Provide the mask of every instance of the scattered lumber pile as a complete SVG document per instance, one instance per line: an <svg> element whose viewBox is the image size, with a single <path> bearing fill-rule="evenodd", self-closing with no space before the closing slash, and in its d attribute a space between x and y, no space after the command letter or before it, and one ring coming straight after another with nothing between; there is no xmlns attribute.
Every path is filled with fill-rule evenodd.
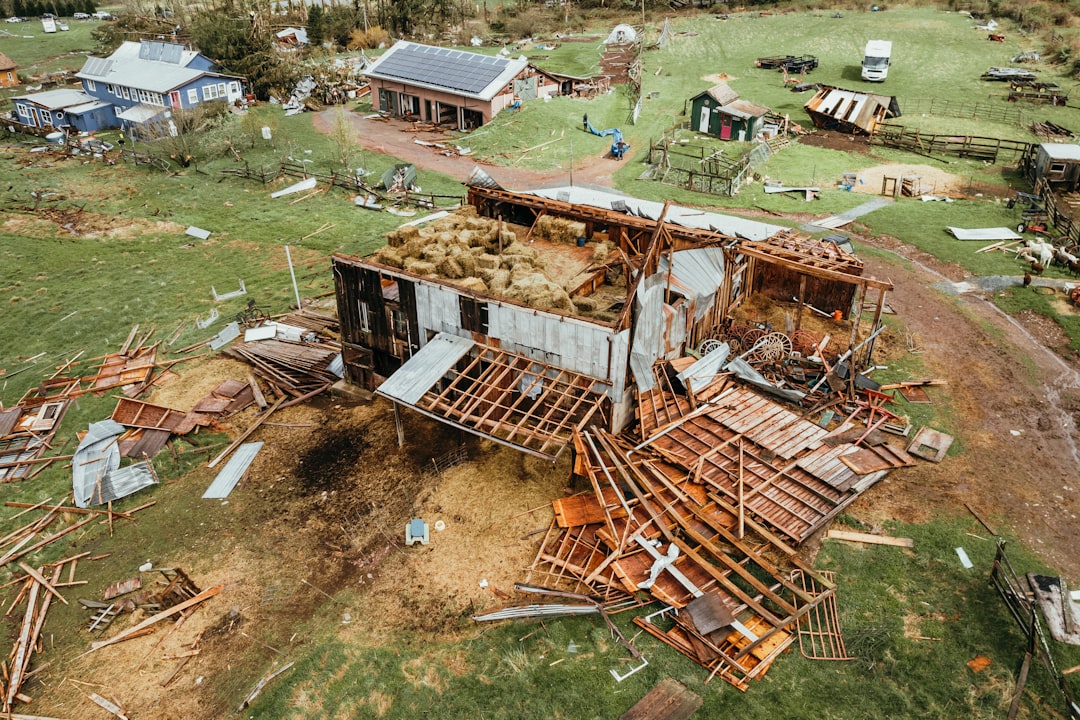
<svg viewBox="0 0 1080 720"><path fill-rule="evenodd" d="M9 616L25 600L25 608L17 636L9 658L0 668L4 677L0 687L3 697L2 709L4 713L12 713L16 703L30 703L33 699L22 692L23 683L34 674L29 669L32 656L41 650L38 640L49 608L54 598L67 605L67 602L56 588L80 584L74 580L75 570L79 559L90 554L84 553L35 568L20 562L19 566L26 574L16 579L20 584L19 594L4 615ZM66 566L68 571L67 582L60 582Z"/></svg>
<svg viewBox="0 0 1080 720"><path fill-rule="evenodd" d="M224 353L250 364L258 375L264 379L279 396L289 395L297 399L311 396L327 389L341 378L340 365L340 347L338 343L330 341L321 342L304 340L294 341L268 339L237 344L229 347Z"/></svg>

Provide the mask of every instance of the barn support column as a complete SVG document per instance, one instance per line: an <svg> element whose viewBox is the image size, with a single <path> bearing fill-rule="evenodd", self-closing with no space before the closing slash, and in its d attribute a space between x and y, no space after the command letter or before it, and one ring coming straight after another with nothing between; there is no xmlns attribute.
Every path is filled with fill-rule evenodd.
<svg viewBox="0 0 1080 720"><path fill-rule="evenodd" d="M404 446L404 433L402 419L401 420L400 404L394 401L394 418L398 441L398 447L401 448Z"/></svg>
<svg viewBox="0 0 1080 720"><path fill-rule="evenodd" d="M795 324L795 330L797 331L801 329L801 321L803 313L806 282L806 275L802 274L800 277L798 300L798 306Z"/></svg>

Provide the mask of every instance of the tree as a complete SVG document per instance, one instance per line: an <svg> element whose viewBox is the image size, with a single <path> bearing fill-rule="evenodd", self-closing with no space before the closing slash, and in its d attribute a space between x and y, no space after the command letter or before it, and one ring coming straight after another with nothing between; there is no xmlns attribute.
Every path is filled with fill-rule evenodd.
<svg viewBox="0 0 1080 720"><path fill-rule="evenodd" d="M248 0L223 0L217 7L206 10L196 18L191 27L191 34L194 45L207 57L216 63L219 71L244 77L248 80L250 89L259 99L266 100L275 89L292 85L295 81L295 74L287 65L274 47L274 36L270 26L268 6Z"/></svg>
<svg viewBox="0 0 1080 720"><path fill-rule="evenodd" d="M321 5L312 5L308 10L307 24L306 28L309 42L312 47L320 47L326 38L326 17L323 9Z"/></svg>

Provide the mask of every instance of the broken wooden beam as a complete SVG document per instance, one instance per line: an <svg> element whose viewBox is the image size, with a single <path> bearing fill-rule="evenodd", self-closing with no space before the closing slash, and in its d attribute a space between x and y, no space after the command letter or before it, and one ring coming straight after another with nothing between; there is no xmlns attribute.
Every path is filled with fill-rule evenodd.
<svg viewBox="0 0 1080 720"><path fill-rule="evenodd" d="M92 643L91 648L84 655L99 649L128 639L135 634L168 617L195 605L199 604L218 594L224 588L222 584L203 591L194 597L184 602L178 604L167 610L158 613L130 628L109 639Z"/></svg>
<svg viewBox="0 0 1080 720"><path fill-rule="evenodd" d="M904 538L835 529L830 529L826 535L826 539L833 539L851 542L860 542L870 544L875 544L909 548L913 547L914 541L910 538Z"/></svg>

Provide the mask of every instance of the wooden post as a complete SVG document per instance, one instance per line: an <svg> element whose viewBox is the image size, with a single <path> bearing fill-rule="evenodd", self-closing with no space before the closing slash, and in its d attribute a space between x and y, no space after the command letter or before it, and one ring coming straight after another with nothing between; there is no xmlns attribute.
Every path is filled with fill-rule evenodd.
<svg viewBox="0 0 1080 720"><path fill-rule="evenodd" d="M398 443L399 448L404 447L404 434L400 411L400 404L394 401L394 418L396 430L397 431Z"/></svg>
<svg viewBox="0 0 1080 720"><path fill-rule="evenodd" d="M739 444L738 490L738 519L739 523L738 528L738 536L741 540L744 536L745 515L744 517L744 497L743 444L742 439L740 439Z"/></svg>
<svg viewBox="0 0 1080 720"><path fill-rule="evenodd" d="M798 307L795 324L795 330L798 331L801 327L801 319L803 314L806 280L806 275L804 274L800 276L800 280L798 300Z"/></svg>

